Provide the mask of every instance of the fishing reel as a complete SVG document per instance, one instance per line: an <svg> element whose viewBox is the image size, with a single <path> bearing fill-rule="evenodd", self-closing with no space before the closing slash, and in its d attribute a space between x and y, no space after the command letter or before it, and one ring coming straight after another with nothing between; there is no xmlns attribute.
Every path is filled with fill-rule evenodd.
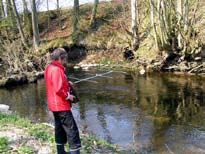
<svg viewBox="0 0 205 154"><path fill-rule="evenodd" d="M79 98L76 91L72 85L70 85L70 94L74 96L75 97L73 101L70 102L72 103L78 103L79 102Z"/></svg>

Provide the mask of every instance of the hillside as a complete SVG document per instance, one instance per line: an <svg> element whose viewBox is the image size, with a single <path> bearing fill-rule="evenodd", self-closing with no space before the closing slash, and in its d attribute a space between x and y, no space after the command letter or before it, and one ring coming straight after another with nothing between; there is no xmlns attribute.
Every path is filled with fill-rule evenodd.
<svg viewBox="0 0 205 154"><path fill-rule="evenodd" d="M200 5L201 7L200 12L202 12L202 18L201 27L200 25L201 29L201 34L203 42L205 43L205 1L200 1Z"/></svg>
<svg viewBox="0 0 205 154"><path fill-rule="evenodd" d="M100 2L97 12L97 25L96 29L90 29L90 20L92 12L93 4L86 4L80 6L80 16L78 28L79 30L80 40L79 38L80 43L85 45L90 48L95 50L100 49L104 50L105 54L102 55L106 57L101 58L101 62L111 61L109 62L124 64L122 53L123 53L125 47L129 47L131 45L130 14L130 8L129 4L123 5L122 1L114 1L110 2ZM57 16L55 11L51 11L51 18L50 27L48 30L44 28L47 27L47 23L48 13L44 12L45 13L39 15L40 25L44 30L41 33L41 38L46 42L46 48L60 45L61 46L67 45L71 43L72 25L72 8L67 9L63 9ZM144 6L140 6L140 10L139 15L141 19L139 27L140 43L140 48L135 53L135 57L141 58L156 59L159 54L154 48L154 41L152 31L150 25L150 12L146 9L150 7L146 2ZM197 23L197 28L198 36L205 44L205 32L204 28L205 24L205 1L200 1L199 8L196 15ZM89 61L93 61L93 58L88 57L87 60ZM94 59L98 59L102 54L96 56ZM113 50L109 52L106 50Z"/></svg>
<svg viewBox="0 0 205 154"><path fill-rule="evenodd" d="M28 50L21 46L20 40L18 40L18 36L7 29L3 34L8 37L0 51L0 70L3 70L0 74L0 80L3 80L0 85L5 85L7 80L3 79L5 75L6 77L18 74L22 75L22 79L17 76L12 77L11 81L16 80L23 80L23 82L32 81L36 81L39 75L41 76L47 61L49 51L56 47L64 47L69 54L71 61L75 64L88 64L92 63L103 64L107 66L113 65L119 67L136 70L141 69L159 71L198 73L204 74L204 64L205 52L203 48L198 46L198 44L205 44L205 1L200 1L199 7L196 13L196 20L197 24L194 28L194 35L196 39L191 39L190 41L196 55L188 53L188 60L181 60L183 52L172 55L166 59L167 51L160 52L156 50L150 18L150 7L148 1L143 1L139 8L139 15L140 19L139 23L139 31L140 45L138 51L131 51L134 55L134 60L125 59L123 54L126 47L130 48L132 42L131 25L130 27L131 21L130 3L123 3L123 1L111 1L109 2L100 2L98 6L96 18L97 20L97 24L95 29L90 29L90 21L92 13L93 4L85 4L80 6L78 29L78 33L80 46L73 46L72 37L72 8L61 9L60 11L54 10L46 12L39 12L38 17L41 42L40 47L35 51L31 48ZM24 26L25 33L31 44L32 38ZM170 46L168 52L173 49ZM26 79L30 76L28 80Z"/></svg>
<svg viewBox="0 0 205 154"><path fill-rule="evenodd" d="M90 28L90 20L92 12L93 4L89 4L81 5L80 8L80 16L79 23L78 27L80 35L80 43L93 45L92 44L98 45L100 44L106 46L111 42L116 45L120 45L118 44L122 42L121 41L119 37L118 39L118 35L122 30L120 21L124 19L123 15L122 4L119 2L114 1L116 2L101 2L99 5L97 13L97 24L96 29L92 30ZM51 15L50 28L46 30L47 24L48 12L41 13L39 16L39 24L42 29L41 34L41 38L45 41L50 41L63 38L61 39L70 44L71 40L72 26L72 9L62 9L58 15L56 11L51 11ZM129 23L127 17L125 23Z"/></svg>

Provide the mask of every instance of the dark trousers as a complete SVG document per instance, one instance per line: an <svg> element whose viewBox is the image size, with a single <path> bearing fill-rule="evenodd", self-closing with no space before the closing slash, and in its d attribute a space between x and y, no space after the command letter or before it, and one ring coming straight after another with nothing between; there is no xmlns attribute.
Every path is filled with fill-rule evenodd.
<svg viewBox="0 0 205 154"><path fill-rule="evenodd" d="M53 112L54 117L55 121L55 140L57 144L66 144L68 141L70 149L77 149L81 147L81 143L79 135L79 131L75 121L73 115L71 111L64 111L60 112Z"/></svg>

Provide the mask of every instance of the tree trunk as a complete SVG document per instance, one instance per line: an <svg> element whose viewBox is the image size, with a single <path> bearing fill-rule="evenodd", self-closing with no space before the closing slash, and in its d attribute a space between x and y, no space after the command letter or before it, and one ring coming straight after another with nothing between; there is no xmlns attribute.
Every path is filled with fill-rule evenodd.
<svg viewBox="0 0 205 154"><path fill-rule="evenodd" d="M154 36L156 47L159 51L160 50L159 45L158 38L157 37L157 33L155 19L155 11L154 0L149 0L151 10L150 8L150 11L151 19L150 17L151 21L151 24L153 29L153 33L155 34L153 34Z"/></svg>
<svg viewBox="0 0 205 154"><path fill-rule="evenodd" d="M159 33L160 43L162 47L163 47L165 43L164 42L164 37L163 32L162 21L161 6L161 0L158 0L157 6L158 18L159 29Z"/></svg>
<svg viewBox="0 0 205 154"><path fill-rule="evenodd" d="M187 39L189 39L188 25L188 17L189 9L188 0L186 0L184 1L183 14L183 22L184 28L185 38L183 42L184 43L183 50L185 53L187 49ZM191 27L189 30L190 31L191 31Z"/></svg>
<svg viewBox="0 0 205 154"><path fill-rule="evenodd" d="M57 8L58 11L60 7L59 6L59 0L57 0L56 6Z"/></svg>
<svg viewBox="0 0 205 154"><path fill-rule="evenodd" d="M200 0L196 0L194 5L193 16L192 14L190 25L192 25L196 24L196 15L200 2L199 4Z"/></svg>
<svg viewBox="0 0 205 154"><path fill-rule="evenodd" d="M30 13L28 9L26 0L22 0L23 6L23 19L24 25L26 29L26 31L27 31L29 36L32 36L32 23Z"/></svg>
<svg viewBox="0 0 205 154"><path fill-rule="evenodd" d="M11 0L12 8L13 9L16 21L17 27L19 31L21 38L22 42L26 48L27 46L28 48L28 44L25 37L22 27L19 16L17 10L16 5L14 0Z"/></svg>
<svg viewBox="0 0 205 154"><path fill-rule="evenodd" d="M58 16L57 20L58 26L62 27L62 23L60 18L61 14L61 12L59 4L59 0L57 0L56 3L56 7Z"/></svg>
<svg viewBox="0 0 205 154"><path fill-rule="evenodd" d="M164 0L158 0L158 8L157 6L158 10L158 19L160 34L160 40L162 48L163 48L169 43L167 42L168 38L166 24L167 20L166 15L166 6L164 2Z"/></svg>
<svg viewBox="0 0 205 154"><path fill-rule="evenodd" d="M137 21L136 14L136 0L131 0L131 26L133 38L132 44L132 48L135 50L137 50L139 48L139 44L138 31Z"/></svg>
<svg viewBox="0 0 205 154"><path fill-rule="evenodd" d="M38 20L37 13L36 4L35 0L30 0L32 13L32 20L33 34L33 40L34 48L37 48L39 46L40 42L39 30L38 25Z"/></svg>
<svg viewBox="0 0 205 154"><path fill-rule="evenodd" d="M5 13L4 9L3 0L0 0L0 16L1 18L5 18Z"/></svg>
<svg viewBox="0 0 205 154"><path fill-rule="evenodd" d="M165 31L165 34L167 38L168 36L168 28L169 30L168 26L169 28L168 21L168 16L169 16L167 12L167 6L164 0L162 0L161 5L162 5L163 17L163 23Z"/></svg>
<svg viewBox="0 0 205 154"><path fill-rule="evenodd" d="M94 2L94 6L92 12L92 16L90 22L90 27L94 29L95 27L96 29L96 17L97 9L99 1L100 0L95 0Z"/></svg>
<svg viewBox="0 0 205 154"><path fill-rule="evenodd" d="M23 18L24 22L26 22L28 14L28 11L27 4L26 0L22 0L23 6Z"/></svg>
<svg viewBox="0 0 205 154"><path fill-rule="evenodd" d="M47 8L48 20L47 22L48 28L47 28L49 31L50 27L50 17L49 4L49 0L47 0Z"/></svg>
<svg viewBox="0 0 205 154"><path fill-rule="evenodd" d="M74 43L77 43L78 41L78 33L77 35L78 28L77 28L79 17L79 0L74 0L73 13L73 27L72 38Z"/></svg>
<svg viewBox="0 0 205 154"><path fill-rule="evenodd" d="M188 10L189 10L188 6L189 8L188 4L188 0L185 0L184 4L183 15L183 19L184 27L185 33L188 29Z"/></svg>
<svg viewBox="0 0 205 154"><path fill-rule="evenodd" d="M181 48L182 48L182 37L180 33L181 29L181 25L180 27L181 23L182 17L182 0L177 0L177 11L178 23L179 27L178 34L178 47Z"/></svg>
<svg viewBox="0 0 205 154"><path fill-rule="evenodd" d="M14 14L12 10L11 0L6 0L6 7L7 19L9 20L10 24L13 29L14 31L15 29L15 23Z"/></svg>

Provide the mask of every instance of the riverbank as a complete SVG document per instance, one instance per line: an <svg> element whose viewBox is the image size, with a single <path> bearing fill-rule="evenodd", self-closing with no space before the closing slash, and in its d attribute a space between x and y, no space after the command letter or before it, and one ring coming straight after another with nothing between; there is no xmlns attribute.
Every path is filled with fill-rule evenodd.
<svg viewBox="0 0 205 154"><path fill-rule="evenodd" d="M45 123L31 123L28 119L20 117L20 116L12 114L9 115L4 113L0 113L0 128L1 126L0 135L0 153L5 154L52 154L56 153L54 140L53 127L52 125ZM101 154L106 154L104 153L111 154L118 154L122 153L115 145L109 144L105 141L99 140L94 137L87 134L81 134L82 146L81 154L97 154L95 153Z"/></svg>
<svg viewBox="0 0 205 154"><path fill-rule="evenodd" d="M78 65L81 67L92 66L98 65L101 66L120 68L134 71L134 72L143 70L146 72L169 72L187 74L199 74L204 75L205 73L205 60L203 56L199 57L194 58L196 59L184 60L180 59L180 55L170 55L166 54L162 55L156 52L152 52L151 55L146 55L142 56L140 51L135 53L136 54L134 59L130 60L124 58L124 55L120 48L116 48L114 49L102 50L97 52L95 51L88 51L86 58L81 61ZM203 52L201 48L199 52L202 54Z"/></svg>
<svg viewBox="0 0 205 154"><path fill-rule="evenodd" d="M142 7L140 13L143 17L145 13L147 14L139 28L140 36L140 45L138 50L134 51L131 50L131 42L132 38L130 34L130 6L128 5L124 5L119 1L113 1L109 2L100 2L98 7L97 16L97 22L96 29L91 29L90 26L91 11L93 7L93 4L80 5L80 15L78 27L79 41L77 45L72 43L72 18L67 14L72 14L72 8L64 9L59 12L55 10L47 12L39 12L39 22L41 42L40 46L34 51L32 47L28 49L24 47L19 39L9 37L12 41L9 42L5 41L0 48L0 87L4 87L12 85L20 85L26 83L35 82L42 77L43 71L45 66L48 61L48 56L51 51L57 47L63 47L68 52L69 56L68 63L72 62L72 65L85 66L84 68L88 68L91 65L98 65L113 69L113 67L129 70L136 72L142 71L146 73L151 71L160 72L169 72L191 74L197 74L204 75L205 71L205 45L203 25L205 21L205 19L200 16L204 16L203 7L205 3L202 2L197 13L197 17L202 22L198 22L196 26L198 29L196 30L198 43L193 42L193 49L189 52L187 51L172 51L172 48L168 48L167 51L158 51L155 46L152 31L150 31L150 20L148 16L148 12L144 12L146 8ZM48 13L50 18L50 26L48 29L48 24L44 21L48 21ZM56 20L61 21L61 24L57 24Z"/></svg>

